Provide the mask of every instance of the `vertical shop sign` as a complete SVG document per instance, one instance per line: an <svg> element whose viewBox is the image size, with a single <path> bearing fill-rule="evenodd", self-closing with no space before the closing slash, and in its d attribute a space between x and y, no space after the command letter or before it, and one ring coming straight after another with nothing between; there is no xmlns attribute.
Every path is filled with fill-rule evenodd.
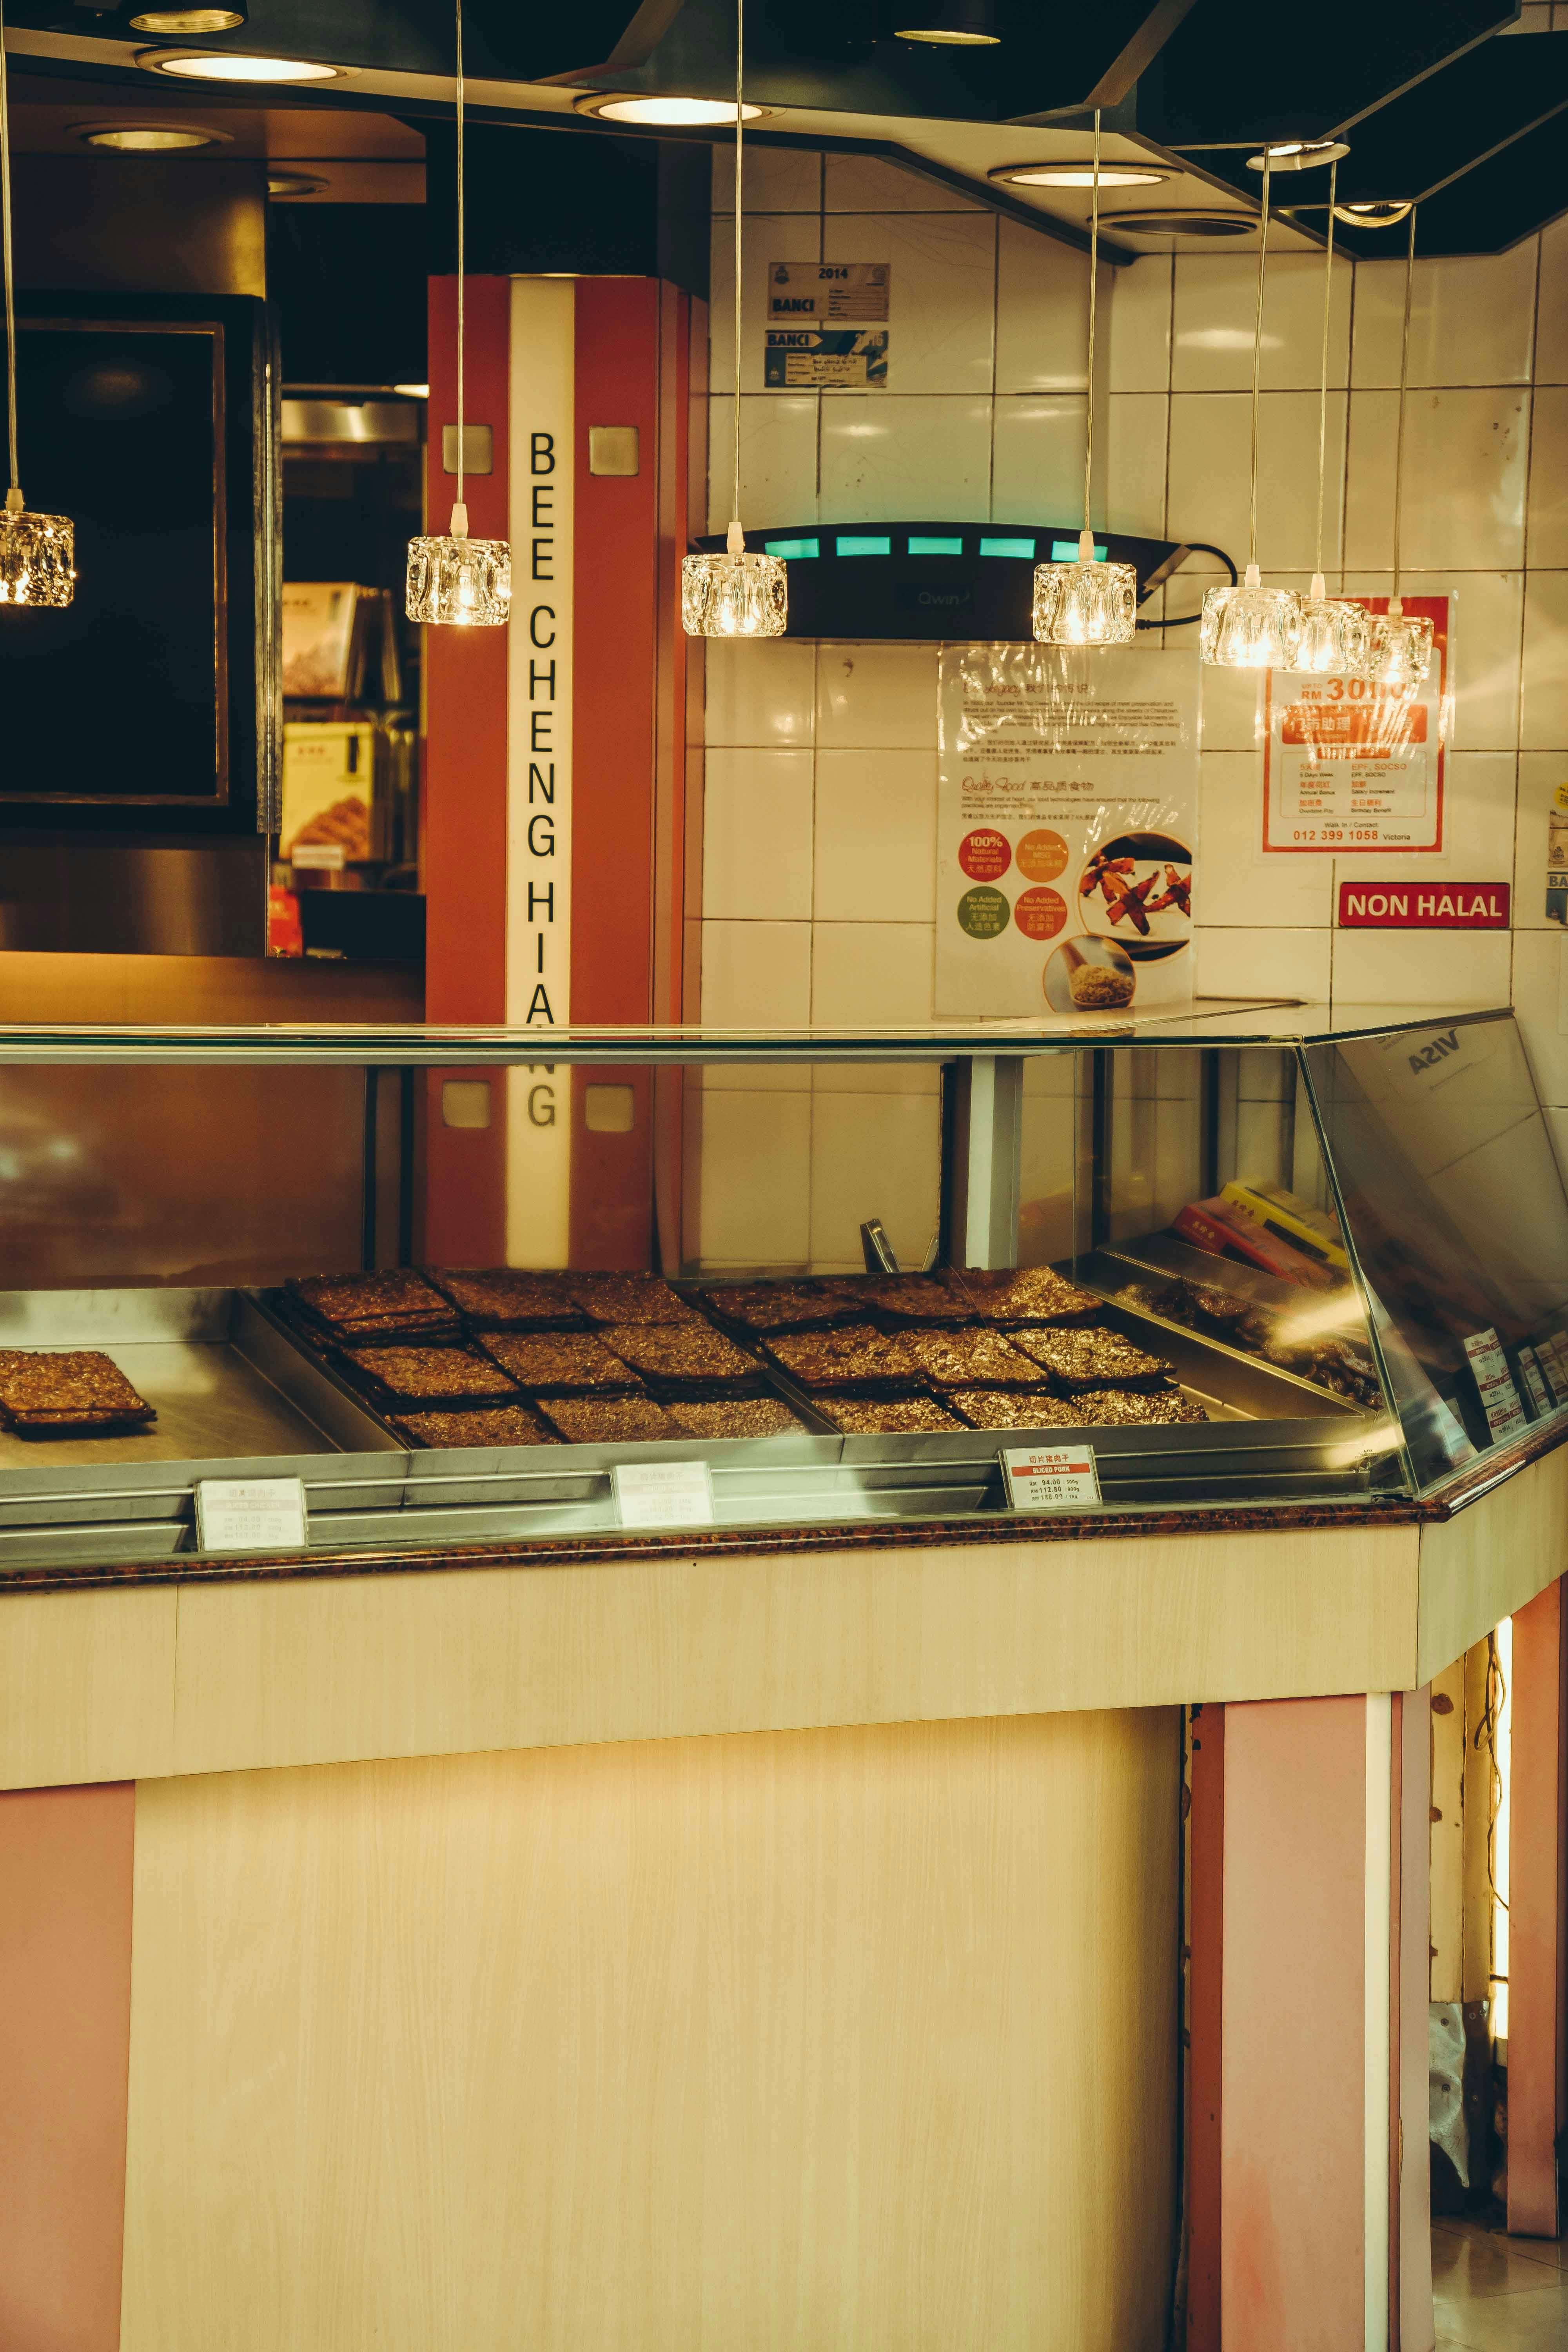
<svg viewBox="0 0 1568 2352"><path fill-rule="evenodd" d="M1185 1001L1194 994L1193 898L1197 814L1198 679L1194 654L994 645L945 646L940 667L939 853L935 1009L939 1016L1017 1017L1090 1014Z"/></svg>
<svg viewBox="0 0 1568 2352"><path fill-rule="evenodd" d="M1406 616L1430 618L1434 625L1434 654L1429 676L1414 697L1405 698L1363 679L1265 673L1265 772L1263 850L1295 853L1440 852L1444 845L1445 750L1451 711L1452 599L1445 597L1405 598ZM1374 617L1387 612L1387 599L1360 599Z"/></svg>
<svg viewBox="0 0 1568 2352"><path fill-rule="evenodd" d="M510 438L510 537L513 577L509 665L509 758L507 1021L511 1027L553 1028L569 1021L572 768L574 285L571 280L518 278L511 288ZM570 1204L570 1073L564 1066L542 1061L507 1072L507 1255L512 1265L553 1265L567 1263Z"/></svg>

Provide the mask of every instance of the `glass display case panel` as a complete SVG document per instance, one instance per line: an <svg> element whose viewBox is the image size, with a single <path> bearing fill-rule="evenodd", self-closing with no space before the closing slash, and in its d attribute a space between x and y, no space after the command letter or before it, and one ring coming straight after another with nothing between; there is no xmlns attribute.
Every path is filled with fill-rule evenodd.
<svg viewBox="0 0 1568 2352"><path fill-rule="evenodd" d="M1303 1054L1343 1220L1364 1282L1372 1319L1418 1487L1428 1488L1493 1449L1514 1443L1568 1407L1568 1201L1519 1033L1510 1014L1449 1020L1380 1036L1309 1045Z"/></svg>

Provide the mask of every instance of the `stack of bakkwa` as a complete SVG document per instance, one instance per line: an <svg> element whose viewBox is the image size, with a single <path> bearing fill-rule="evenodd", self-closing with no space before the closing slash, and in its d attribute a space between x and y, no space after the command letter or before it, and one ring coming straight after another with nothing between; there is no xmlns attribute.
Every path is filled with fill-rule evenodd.
<svg viewBox="0 0 1568 2352"><path fill-rule="evenodd" d="M855 1320L845 1283L828 1278L801 1277L786 1280L713 1285L700 1293L702 1305L717 1321L749 1337L829 1327Z"/></svg>
<svg viewBox="0 0 1568 2352"><path fill-rule="evenodd" d="M694 1318L690 1324L651 1323L605 1327L603 1336L605 1348L638 1375L654 1395L667 1399L761 1395L766 1386L757 1360L704 1320Z"/></svg>
<svg viewBox="0 0 1568 2352"><path fill-rule="evenodd" d="M97 1350L29 1350L0 1349L0 1410L6 1426L20 1436L34 1438L132 1433L150 1424L157 1416L108 1355Z"/></svg>
<svg viewBox="0 0 1568 2352"><path fill-rule="evenodd" d="M836 1429L847 1435L933 1434L959 1431L964 1424L931 1396L887 1397L827 1393L813 1393L812 1405Z"/></svg>
<svg viewBox="0 0 1568 2352"><path fill-rule="evenodd" d="M378 1346L339 1349L341 1364L380 1410L398 1414L408 1409L427 1412L445 1406L466 1406L482 1402L521 1402L517 1385L496 1363L475 1349L461 1346Z"/></svg>
<svg viewBox="0 0 1568 2352"><path fill-rule="evenodd" d="M425 1448L497 1447L556 1443L552 1432L526 1404L519 1403L471 1410L434 1411L400 1415L394 1423L395 1428L414 1445Z"/></svg>
<svg viewBox="0 0 1568 2352"><path fill-rule="evenodd" d="M948 1391L943 1400L971 1427L986 1430L1083 1425L1085 1417L1078 1404L1039 1390L974 1389Z"/></svg>
<svg viewBox="0 0 1568 2352"><path fill-rule="evenodd" d="M566 1293L595 1326L692 1323L702 1321L698 1310L681 1297L663 1277L648 1274L617 1273L568 1274L562 1277Z"/></svg>
<svg viewBox="0 0 1568 2352"><path fill-rule="evenodd" d="M1124 1388L1151 1389L1168 1385L1174 1369L1169 1360L1141 1349L1113 1330L1102 1328L1013 1327L1008 1334L1015 1349L1046 1370L1053 1388L1066 1394Z"/></svg>
<svg viewBox="0 0 1568 2352"><path fill-rule="evenodd" d="M633 1444L674 1439L684 1434L679 1422L658 1402L646 1395L614 1397L599 1396L552 1397L540 1401L539 1410L562 1439L573 1444Z"/></svg>
<svg viewBox="0 0 1568 2352"><path fill-rule="evenodd" d="M806 1425L784 1401L770 1396L744 1397L732 1394L709 1400L680 1398L668 1408L682 1433L704 1441L756 1438L784 1434L809 1434Z"/></svg>
<svg viewBox="0 0 1568 2352"><path fill-rule="evenodd" d="M1071 1324L1093 1322L1104 1312L1104 1301L1047 1266L999 1270L949 1269L942 1277L944 1285L965 1305L969 1316L978 1322L1005 1325Z"/></svg>
<svg viewBox="0 0 1568 2352"><path fill-rule="evenodd" d="M478 1269L427 1269L426 1279L460 1314L474 1330L584 1330L588 1320L568 1293L564 1276L505 1268Z"/></svg>
<svg viewBox="0 0 1568 2352"><path fill-rule="evenodd" d="M1040 1367L995 1330L961 1329L909 1331L903 1344L923 1378L938 1391L987 1387L1023 1389L1043 1387Z"/></svg>
<svg viewBox="0 0 1568 2352"><path fill-rule="evenodd" d="M773 1335L766 1341L767 1353L784 1373L806 1391L852 1394L910 1395L920 1393L924 1383L903 1335L889 1335L868 1322L806 1332Z"/></svg>
<svg viewBox="0 0 1568 2352"><path fill-rule="evenodd" d="M340 1345L380 1345L405 1339L437 1340L459 1337L460 1322L450 1302L439 1295L412 1268L399 1268L354 1274L310 1276L290 1281L287 1287L291 1301L309 1327Z"/></svg>
<svg viewBox="0 0 1568 2352"><path fill-rule="evenodd" d="M858 1317L876 1317L891 1328L961 1325L971 1319L971 1310L963 1297L932 1276L918 1274L881 1274L833 1277L833 1286Z"/></svg>
<svg viewBox="0 0 1568 2352"><path fill-rule="evenodd" d="M619 1395L639 1391L641 1383L624 1360L608 1347L601 1336L585 1329L578 1332L487 1333L479 1340L487 1354L531 1395L602 1394Z"/></svg>

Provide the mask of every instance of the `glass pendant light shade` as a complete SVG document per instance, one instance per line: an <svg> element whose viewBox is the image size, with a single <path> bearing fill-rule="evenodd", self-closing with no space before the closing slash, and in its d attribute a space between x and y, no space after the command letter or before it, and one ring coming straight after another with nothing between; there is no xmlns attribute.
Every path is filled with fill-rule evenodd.
<svg viewBox="0 0 1568 2352"><path fill-rule="evenodd" d="M66 518L25 510L19 490L11 490L0 517L0 605L60 608L71 604L76 579L73 523Z"/></svg>
<svg viewBox="0 0 1568 2352"><path fill-rule="evenodd" d="M1308 596L1300 602L1300 625L1298 649L1293 666L1298 671L1318 675L1363 676L1370 648L1371 619L1361 605L1328 596L1322 573L1314 573Z"/></svg>
<svg viewBox="0 0 1568 2352"><path fill-rule="evenodd" d="M1081 532L1077 560L1071 562L1046 562L1035 567L1033 595L1033 634L1036 641L1047 644L1103 646L1133 642L1136 627L1137 576L1132 565L1094 560L1092 533Z"/></svg>
<svg viewBox="0 0 1568 2352"><path fill-rule="evenodd" d="M1434 649L1434 625L1430 618L1405 616L1399 598L1392 599L1386 614L1372 622L1370 656L1366 674L1375 683L1396 692L1413 693L1429 673Z"/></svg>
<svg viewBox="0 0 1568 2352"><path fill-rule="evenodd" d="M761 638L784 635L787 617L786 566L778 557L745 551L743 535L731 524L726 551L687 556L683 561L681 588L682 623L686 635L707 637Z"/></svg>
<svg viewBox="0 0 1568 2352"><path fill-rule="evenodd" d="M1207 665L1251 669L1295 668L1302 622L1300 600L1289 590L1263 587L1257 562L1250 562L1242 583L1214 588L1205 593L1200 625L1200 657Z"/></svg>
<svg viewBox="0 0 1568 2352"><path fill-rule="evenodd" d="M448 535L418 537L409 541L405 603L407 617L414 622L460 626L499 625L509 621L511 589L510 544L506 541L469 539L466 506L454 506Z"/></svg>

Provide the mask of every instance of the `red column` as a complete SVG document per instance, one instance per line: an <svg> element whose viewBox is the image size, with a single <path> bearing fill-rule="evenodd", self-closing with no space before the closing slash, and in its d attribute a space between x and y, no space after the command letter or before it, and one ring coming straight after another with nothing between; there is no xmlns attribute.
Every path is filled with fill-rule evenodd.
<svg viewBox="0 0 1568 2352"><path fill-rule="evenodd" d="M0 2343L7 2352L119 2352L130 2038L134 1787L128 1783L0 1794Z"/></svg>
<svg viewBox="0 0 1568 2352"><path fill-rule="evenodd" d="M1225 1878L1225 1706L1209 1703L1192 1711L1189 1854L1188 1987L1189 2053L1187 2095L1186 2202L1188 2218L1187 2352L1221 2352L1222 2140L1222 2053L1224 2010L1223 1944Z"/></svg>
<svg viewBox="0 0 1568 2352"><path fill-rule="evenodd" d="M1510 1812L1508 2228L1510 2232L1552 2238L1559 2235L1557 2141L1568 2117L1568 1984L1565 1980L1568 1916L1568 1644L1565 1641L1561 1579L1513 1616Z"/></svg>
<svg viewBox="0 0 1568 2352"><path fill-rule="evenodd" d="M504 1021L507 919L508 628L427 627L424 633L426 715L423 858L426 900L426 1020L438 1024L490 1024ZM431 1072L427 1098L425 1255L437 1262L484 1265L502 1261L505 1239L505 1139L499 1071ZM491 427L492 472L466 478L470 536L506 539L509 533L510 278L469 278L466 291L466 423ZM456 279L442 278L429 283L430 384L426 494L428 530L446 531L457 482L443 467L443 426L457 423ZM491 1119L489 1128L447 1128L442 1118L443 1082L449 1076L491 1081Z"/></svg>

